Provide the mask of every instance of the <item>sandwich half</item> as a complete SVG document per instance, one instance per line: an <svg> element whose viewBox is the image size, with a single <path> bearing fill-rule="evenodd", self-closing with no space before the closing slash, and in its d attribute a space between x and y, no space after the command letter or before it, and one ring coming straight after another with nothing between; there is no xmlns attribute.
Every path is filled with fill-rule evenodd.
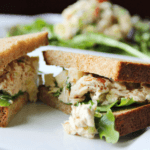
<svg viewBox="0 0 150 150"><path fill-rule="evenodd" d="M150 64L128 61L119 59L100 57L102 56L97 56L81 54L59 51L48 50L43 52L44 58L47 65L53 65L60 66L68 69L64 69L61 73L55 77L50 74L45 75L45 85L39 87L39 99L51 107L56 108L62 111L67 114L71 114L68 121L63 124L65 131L70 134L79 135L89 138L93 138L95 134L99 134L100 138L105 137L106 141L110 143L115 143L118 141L119 137L136 131L148 127L150 124L150 78Z"/></svg>
<svg viewBox="0 0 150 150"><path fill-rule="evenodd" d="M32 51L40 46L47 45L48 43L48 37L47 39L48 33L46 32L42 32L40 33L28 34L26 35L18 36L7 38L0 39L0 127L6 127L10 121L11 121L14 116L27 102L29 100L34 103L37 99L37 95L38 91L37 86L37 81L38 61L39 61L38 57L30 57L26 55L27 53Z"/></svg>

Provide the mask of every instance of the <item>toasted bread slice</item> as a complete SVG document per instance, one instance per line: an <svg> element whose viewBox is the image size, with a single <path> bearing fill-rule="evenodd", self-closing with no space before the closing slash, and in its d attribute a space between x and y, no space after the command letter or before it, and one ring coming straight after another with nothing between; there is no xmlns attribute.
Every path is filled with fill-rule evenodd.
<svg viewBox="0 0 150 150"><path fill-rule="evenodd" d="M19 97L15 99L13 104L12 104L8 107L0 107L0 127L6 127L11 120L12 120L16 113L18 113L27 102L28 100L28 95L29 94L25 93L24 94L19 96Z"/></svg>
<svg viewBox="0 0 150 150"><path fill-rule="evenodd" d="M40 46L47 45L48 43L48 32L40 32L38 33L29 34L25 35L17 36L6 38L1 38L0 41L0 70L2 70L7 64L16 59L22 56L27 54L27 53L32 51Z"/></svg>
<svg viewBox="0 0 150 150"><path fill-rule="evenodd" d="M147 127L150 126L150 104L145 105L141 106L135 108L122 110L120 111L113 112L113 113L115 117L115 126L116 130L120 133L120 136L123 136L128 134L139 130ZM50 93L48 93L48 88L44 86L40 86L39 89L39 91L38 98L46 104L52 107L62 111L63 112L67 114L70 114L71 112L71 105L64 104L64 103L60 101Z"/></svg>
<svg viewBox="0 0 150 150"><path fill-rule="evenodd" d="M140 82L150 83L150 64L134 62L122 60L121 59L107 58L99 56L88 55L84 54L80 54L68 52L59 51L49 50L44 52L43 51L44 58L47 64L49 65L53 65L60 66L65 68L69 68L71 67L81 71L88 72L96 74L110 78L114 80L115 81L127 82L131 82L142 83Z"/></svg>

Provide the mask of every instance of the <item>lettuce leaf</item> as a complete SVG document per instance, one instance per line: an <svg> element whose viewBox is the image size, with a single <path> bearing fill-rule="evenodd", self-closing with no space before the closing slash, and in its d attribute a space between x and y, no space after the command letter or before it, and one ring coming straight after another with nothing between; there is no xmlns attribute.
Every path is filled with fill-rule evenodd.
<svg viewBox="0 0 150 150"><path fill-rule="evenodd" d="M111 110L112 109L109 109L106 114L105 114L100 118L95 117L95 125L101 139L104 137L105 137L107 143L113 143L113 144L117 142L119 138L119 132L115 130L115 118Z"/></svg>
<svg viewBox="0 0 150 150"><path fill-rule="evenodd" d="M132 105L134 103L138 103L132 99L134 98L129 99L125 98L121 98L121 102L119 103L120 102L115 103L114 107L115 106L118 107L122 107Z"/></svg>
<svg viewBox="0 0 150 150"><path fill-rule="evenodd" d="M129 106L135 103L139 103L135 101L134 102L133 98L127 99L129 98L121 98L121 101L119 101L119 100L111 104L107 105L101 105L97 107L96 111L101 112L106 112L113 107L122 107Z"/></svg>
<svg viewBox="0 0 150 150"><path fill-rule="evenodd" d="M96 111L101 112L105 112L112 108L117 102L114 102L114 103L107 105L103 105L97 106Z"/></svg>
<svg viewBox="0 0 150 150"><path fill-rule="evenodd" d="M119 132L115 130L115 118L111 110L112 107L123 107L131 105L134 103L138 103L132 99L134 98L129 99L125 98L121 98L121 101L119 101L119 100L111 104L107 105L101 105L97 107L96 111L97 113L104 112L105 112L101 118L97 117L101 115L95 115L95 124L98 131L99 135L102 140L103 136L104 138L105 136L106 142L110 143L114 143L113 144L117 142L119 138Z"/></svg>
<svg viewBox="0 0 150 150"><path fill-rule="evenodd" d="M7 107L11 105L15 99L21 95L25 94L23 93L25 92L19 91L18 94L16 94L12 96L7 93L3 92L2 93L1 95L0 93L0 106L3 107Z"/></svg>

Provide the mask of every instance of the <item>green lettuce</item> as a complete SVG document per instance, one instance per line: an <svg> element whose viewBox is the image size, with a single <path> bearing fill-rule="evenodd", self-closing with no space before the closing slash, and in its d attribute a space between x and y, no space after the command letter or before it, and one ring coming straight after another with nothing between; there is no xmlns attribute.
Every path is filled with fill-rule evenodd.
<svg viewBox="0 0 150 150"><path fill-rule="evenodd" d="M111 104L107 105L101 105L97 106L97 107L96 111L101 112L107 112L107 110L111 109L113 107L122 107L129 106L135 103L139 103L135 101L134 102L133 98L127 99L129 98L121 98L120 102L118 99L116 102L115 102Z"/></svg>
<svg viewBox="0 0 150 150"><path fill-rule="evenodd" d="M55 97L58 97L61 93L63 89L64 88L60 88L60 89L56 91L58 92L53 93L54 98Z"/></svg>
<svg viewBox="0 0 150 150"><path fill-rule="evenodd" d="M7 34L8 37L13 36L26 34L31 33L33 33L46 30L47 31L49 32L49 39L54 38L53 25L51 24L49 24L44 20L40 18L37 18L33 23L25 25L17 25L12 27Z"/></svg>
<svg viewBox="0 0 150 150"><path fill-rule="evenodd" d="M128 98L121 98L121 101L119 103L117 100L117 104L116 102L114 106L119 107L129 106L135 103L138 103L132 99L134 98L126 99Z"/></svg>
<svg viewBox="0 0 150 150"><path fill-rule="evenodd" d="M13 27L8 31L7 36L12 36L19 35L41 31L48 31L49 33L49 44L51 45L67 47L83 49L90 50L105 52L110 53L120 54L133 56L141 58L150 58L150 54L149 49L150 44L149 39L150 39L150 35L147 29L146 30L142 28L142 29L140 28L144 25L139 25L137 28L135 35L135 39L136 43L134 44L129 43L125 40L126 41L118 41L99 33L89 32L85 34L80 33L76 35L70 40L64 40L57 37L54 31L54 25L50 24L49 24L44 20L40 18L37 18L33 23L25 25L18 25Z"/></svg>
<svg viewBox="0 0 150 150"><path fill-rule="evenodd" d="M12 96L7 93L3 92L2 93L1 95L0 93L0 106L3 107L7 107L11 105L15 99L21 95L25 94L23 93L25 92L19 91L18 94L16 94Z"/></svg>
<svg viewBox="0 0 150 150"><path fill-rule="evenodd" d="M119 134L115 129L115 118L111 110L112 107L125 107L131 105L135 103L138 103L132 99L134 98L129 99L125 98L121 98L120 102L119 100L111 104L107 105L103 105L97 106L95 114L95 124L98 131L99 135L102 140L103 136L104 138L105 136L106 142L111 143L116 143L119 139ZM101 116L103 117L98 117L100 113L103 113L104 112L106 113Z"/></svg>
<svg viewBox="0 0 150 150"><path fill-rule="evenodd" d="M109 111L108 109L106 114L105 114L100 118L95 117L95 125L101 139L104 137L105 137L107 143L113 143L113 144L117 142L119 138L119 132L115 130L115 118L110 108Z"/></svg>

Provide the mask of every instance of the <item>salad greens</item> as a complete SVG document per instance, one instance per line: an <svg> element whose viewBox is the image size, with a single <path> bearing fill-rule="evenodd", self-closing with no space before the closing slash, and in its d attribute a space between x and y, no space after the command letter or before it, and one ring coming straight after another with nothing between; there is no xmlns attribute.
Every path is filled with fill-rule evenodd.
<svg viewBox="0 0 150 150"><path fill-rule="evenodd" d="M119 132L115 130L115 118L112 111L112 108L119 107L124 107L129 106L135 103L139 103L135 101L134 102L133 98L127 99L129 98L120 98L122 99L118 100L115 102L108 105L101 105L98 100L98 105L95 111L95 116L94 114L95 122L95 126L98 132L101 139L105 136L106 142L111 143L116 143L119 139ZM89 93L85 94L85 100L82 102L78 102L73 106L79 106L79 104L90 104L90 110L94 104L90 97L90 93L88 92ZM58 92L54 93L54 96L58 97L60 95L61 91L56 91ZM72 105L72 103L65 103L68 105Z"/></svg>
<svg viewBox="0 0 150 150"><path fill-rule="evenodd" d="M61 87L58 91L57 89L57 92L53 93L53 96L57 97L61 94L62 90L62 89Z"/></svg>
<svg viewBox="0 0 150 150"><path fill-rule="evenodd" d="M69 77L67 77L66 83L66 87L70 92L71 88L71 84L72 83L68 82Z"/></svg>
<svg viewBox="0 0 150 150"><path fill-rule="evenodd" d="M129 99L125 98L121 98L120 102L119 100L111 104L104 106L106 105L102 105L98 104L98 105L95 112L95 125L101 139L105 136L106 142L111 143L116 143L119 139L119 135L118 131L115 130L115 118L113 114L111 109L114 107L123 107L131 105L135 103L138 103L132 99L134 98ZM93 103L90 99L88 103L92 105L93 105ZM82 103L84 103L83 101ZM87 103L86 101L85 103ZM104 113L105 111L105 115ZM102 113L104 114L101 114Z"/></svg>
<svg viewBox="0 0 150 150"><path fill-rule="evenodd" d="M146 54L149 54L150 46L150 25L148 21L143 21L145 22L140 21L139 22L135 24L135 28L133 30L134 34L132 35L134 35L133 39L132 36L128 38L131 38L132 38L133 43L134 43L133 46L140 51Z"/></svg>
<svg viewBox="0 0 150 150"><path fill-rule="evenodd" d="M135 103L138 103L132 99L134 98L129 99L125 98L121 98L121 101L116 103L115 105L116 107L120 107L129 106Z"/></svg>
<svg viewBox="0 0 150 150"><path fill-rule="evenodd" d="M135 101L134 102L133 98L129 99L125 98L121 98L120 102L118 99L116 102L115 102L111 104L107 105L101 105L97 107L96 111L101 112L107 112L107 110L111 109L113 107L122 107L129 106L135 103L139 103Z"/></svg>
<svg viewBox="0 0 150 150"><path fill-rule="evenodd" d="M129 106L135 103L139 104L137 103L139 102L134 101L133 98L120 98L122 99L118 100L115 102L108 105L101 105L97 100L98 104L96 108L94 116L95 122L95 126L99 134L99 137L102 139L104 137L108 143L116 143L119 139L119 132L115 130L115 116L114 116L112 111L115 107L119 108ZM91 99L89 91L86 95L85 93L85 100L82 102L78 102L73 106L79 106L79 104L90 104L90 108L89 106L90 110L94 104L94 103ZM56 92L52 94L56 97L58 97L59 96L62 90L62 88ZM70 88L71 87L67 81L66 82L67 86L70 86L67 88ZM72 105L72 103L65 103L68 105Z"/></svg>
<svg viewBox="0 0 150 150"><path fill-rule="evenodd" d="M23 93L25 92L19 91L18 94L16 94L12 96L7 93L3 92L2 93L1 95L0 93L0 106L3 107L7 107L11 105L15 99L21 95L25 94Z"/></svg>
<svg viewBox="0 0 150 150"><path fill-rule="evenodd" d="M126 40L118 41L99 33L90 32L85 34L80 33L75 36L70 40L65 40L58 38L54 32L54 25L46 23L43 19L36 19L32 24L24 25L18 25L11 28L7 36L21 35L23 34L36 32L41 31L48 31L49 35L49 44L52 45L67 47L83 49L98 51L110 53L120 54L133 56L141 58L150 58L150 54L149 50L150 44L150 36L149 25L140 23L135 26L135 33L127 40L129 40L133 42L131 43Z"/></svg>
<svg viewBox="0 0 150 150"><path fill-rule="evenodd" d="M13 26L9 31L7 34L8 38L10 36L21 35L29 33L32 33L46 30L52 32L53 32L52 29L53 29L53 25L47 23L42 19L36 19L32 24L22 25Z"/></svg>
<svg viewBox="0 0 150 150"><path fill-rule="evenodd" d="M119 138L119 131L118 133L115 129L115 118L111 110L112 109L109 109L106 114L105 114L100 118L95 117L95 125L101 139L104 137L105 137L106 141L106 142L110 143L114 143L113 144L117 142Z"/></svg>

